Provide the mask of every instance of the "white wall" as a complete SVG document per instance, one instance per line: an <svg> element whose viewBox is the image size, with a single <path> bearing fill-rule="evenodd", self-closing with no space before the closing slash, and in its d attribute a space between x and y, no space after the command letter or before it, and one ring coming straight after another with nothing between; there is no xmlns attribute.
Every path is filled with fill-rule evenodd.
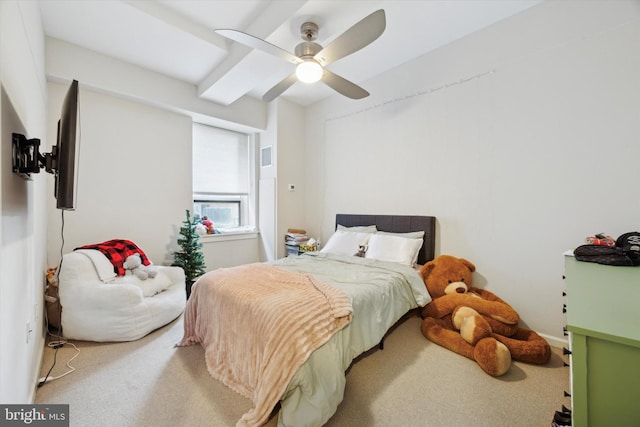
<svg viewBox="0 0 640 427"><path fill-rule="evenodd" d="M335 96L307 110L306 163L321 164L320 174L307 178L307 227L327 238L333 230L335 213L425 214L438 217L436 254L447 253L473 260L477 267L476 284L494 291L518 310L524 324L548 336L562 338L563 252L580 244L586 236L602 231L614 236L639 228L640 200L634 187L640 180L640 170L634 163L640 156L640 84L640 1L547 2L391 71L363 85L374 95L359 103Z"/></svg>
<svg viewBox="0 0 640 427"><path fill-rule="evenodd" d="M228 106L217 104L197 97L197 88L193 85L178 80L57 39L46 37L46 71L48 81L69 81L74 78L82 83L85 87L142 103L151 105L179 113L196 117L198 121L214 126L227 127L234 130L243 131L265 128L266 108L262 101L245 96Z"/></svg>
<svg viewBox="0 0 640 427"><path fill-rule="evenodd" d="M46 69L48 79L54 82L65 81L64 85L49 84L53 93L50 114L57 118L62 97L71 79L80 81L81 122L83 138L79 204L77 211L65 214L73 240L66 242L65 253L80 244L97 242L113 238L126 238L134 241L148 252L154 263L169 264L173 262L172 253L178 249L176 241L186 210L191 208L191 120L247 133L263 131L266 127L266 106L261 101L246 97L227 107L197 98L194 86L55 39L47 38ZM260 259L257 239L226 239L202 238L207 270ZM51 207L50 260L59 254L59 239L55 234L61 224L60 213ZM272 202L267 208L274 209Z"/></svg>
<svg viewBox="0 0 640 427"><path fill-rule="evenodd" d="M173 260L171 252L178 249L176 241L181 223L185 218L185 209L191 209L191 139L192 123L190 117L83 89L80 82L79 104L81 135L77 201L76 211L64 211L65 254L78 246L119 238L132 240L145 251L155 264L170 264ZM51 198L49 212L49 263L57 264L60 252L61 211L55 209L55 200ZM50 140L54 140L57 119L68 85L49 83L49 113L48 128ZM53 189L53 178L49 182Z"/></svg>
<svg viewBox="0 0 640 427"><path fill-rule="evenodd" d="M278 122L277 154L278 158L277 169L277 230L276 237L277 257L280 258L286 255L284 243L285 235L289 228L304 228L305 220L304 202L306 193L306 176L314 172L314 165L304 162L305 156L305 115L303 110L296 105L283 99L279 99L277 103L278 107L278 112L277 116ZM289 184L294 185L294 191L289 190Z"/></svg>
<svg viewBox="0 0 640 427"><path fill-rule="evenodd" d="M11 172L11 132L23 133L29 138L39 138L46 144L45 120L47 95L44 72L44 41L38 3L3 0L0 4L0 81L2 85L0 139L0 177L1 181L0 208L2 214L0 235L0 403L29 403L33 401L44 341L43 314L44 277L46 266L46 199L49 195L44 174L34 175L32 181L26 181Z"/></svg>
<svg viewBox="0 0 640 427"><path fill-rule="evenodd" d="M260 167L260 230L262 242L262 250L261 255L263 260L271 260L285 256L284 238L288 228L302 228L305 221L306 176L315 169L305 162L305 115L302 107L281 98L270 103L267 130L261 134L261 148L272 147L272 166ZM289 191L289 184L294 185L295 191Z"/></svg>
<svg viewBox="0 0 640 427"><path fill-rule="evenodd" d="M67 253L79 246L119 238L131 240L141 247L155 264L171 265L174 261L173 252L179 249L177 241L187 208L192 210L192 118L182 114L97 92L80 84L79 106L81 132L80 163L76 211L64 211L64 227L65 243L62 252ZM210 237L204 236L201 240L207 270L258 261L259 257L256 236L243 240L235 237ZM61 240L62 212L55 208L55 200L51 197L49 201L48 261L50 266L55 266L59 260ZM68 86L49 82L49 110L48 131L50 140L54 140L60 107ZM49 176L48 185L53 189L53 178Z"/></svg>
<svg viewBox="0 0 640 427"><path fill-rule="evenodd" d="M272 260L276 258L277 248L276 240L277 216L277 188L276 186L278 162L278 109L279 101L268 103L267 125L266 130L260 134L260 150L270 147L271 151L271 165L262 167L262 152L260 152L258 162L259 163L258 208L259 213L258 224L261 236L260 251L260 258L263 260Z"/></svg>
<svg viewBox="0 0 640 427"><path fill-rule="evenodd" d="M203 245L202 251L205 259L206 271L222 268L233 267L239 265L257 262L261 260L259 248L260 240L259 236L253 233L247 235L237 234L239 235L211 236L205 236L201 237L200 241Z"/></svg>

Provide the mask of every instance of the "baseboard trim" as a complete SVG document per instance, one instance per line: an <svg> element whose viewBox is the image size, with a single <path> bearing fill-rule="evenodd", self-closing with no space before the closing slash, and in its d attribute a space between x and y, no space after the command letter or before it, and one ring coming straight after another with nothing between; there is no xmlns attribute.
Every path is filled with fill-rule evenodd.
<svg viewBox="0 0 640 427"><path fill-rule="evenodd" d="M539 333L539 335L545 339L549 344L550 346L560 348L564 347L568 347L568 341L567 337L561 337L563 338L548 335Z"/></svg>

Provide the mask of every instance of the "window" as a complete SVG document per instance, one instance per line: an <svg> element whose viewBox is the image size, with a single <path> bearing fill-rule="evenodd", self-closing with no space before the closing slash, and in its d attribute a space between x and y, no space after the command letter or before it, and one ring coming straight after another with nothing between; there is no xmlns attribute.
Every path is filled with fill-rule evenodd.
<svg viewBox="0 0 640 427"><path fill-rule="evenodd" d="M219 229L236 228L242 225L241 218L241 202L237 200L224 201L216 200L194 200L194 214L201 218L207 218L213 222L215 227Z"/></svg>
<svg viewBox="0 0 640 427"><path fill-rule="evenodd" d="M197 123L193 124L193 187L194 215L201 218L206 217L213 222L214 229L225 232L242 231L255 231L255 200L254 193L255 185L253 136Z"/></svg>

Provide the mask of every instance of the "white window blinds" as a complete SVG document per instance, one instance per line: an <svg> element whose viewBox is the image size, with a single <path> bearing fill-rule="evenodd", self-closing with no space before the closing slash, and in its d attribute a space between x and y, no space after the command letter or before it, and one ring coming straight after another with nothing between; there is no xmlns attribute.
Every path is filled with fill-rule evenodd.
<svg viewBox="0 0 640 427"><path fill-rule="evenodd" d="M194 123L193 130L193 193L222 195L226 194L245 195L250 192L249 153L249 137L245 134Z"/></svg>

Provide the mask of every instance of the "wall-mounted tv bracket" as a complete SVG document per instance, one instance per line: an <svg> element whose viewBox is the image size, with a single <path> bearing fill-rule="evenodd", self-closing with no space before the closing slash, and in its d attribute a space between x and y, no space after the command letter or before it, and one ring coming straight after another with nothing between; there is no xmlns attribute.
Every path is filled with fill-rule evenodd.
<svg viewBox="0 0 640 427"><path fill-rule="evenodd" d="M31 173L39 173L42 167L49 173L53 174L56 168L57 150L57 146L54 146L51 153L40 154L39 149L40 143L40 139L35 138L27 139L24 135L16 133L12 133L12 152L13 172L18 174L25 179L31 179Z"/></svg>

